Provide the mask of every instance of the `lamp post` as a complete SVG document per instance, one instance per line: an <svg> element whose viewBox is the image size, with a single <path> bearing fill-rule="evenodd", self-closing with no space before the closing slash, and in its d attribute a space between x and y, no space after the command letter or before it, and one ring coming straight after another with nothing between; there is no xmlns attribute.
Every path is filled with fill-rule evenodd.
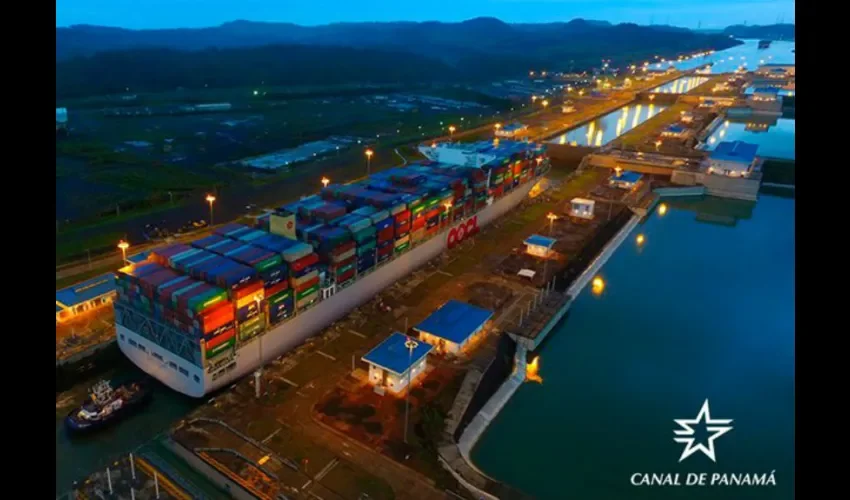
<svg viewBox="0 0 850 500"><path fill-rule="evenodd" d="M126 251L129 246L129 245L126 241L122 240L117 245L120 250L121 248L123 263L127 265L127 262Z"/></svg>
<svg viewBox="0 0 850 500"><path fill-rule="evenodd" d="M208 194L205 199L209 204L210 210L210 226L214 225L213 224L213 204L216 199L216 197L210 194Z"/></svg>
<svg viewBox="0 0 850 500"><path fill-rule="evenodd" d="M408 380L406 396L405 418L404 433L404 442L407 443L407 439L409 416L409 397L411 389L412 377L412 354L416 347L418 347L418 342L409 337L405 342L405 346L409 352L409 357Z"/></svg>
<svg viewBox="0 0 850 500"><path fill-rule="evenodd" d="M323 186L323 187L327 187L330 181L331 180L326 177L322 177L321 182Z"/></svg>
<svg viewBox="0 0 850 500"><path fill-rule="evenodd" d="M494 127L496 132L497 135L499 131L502 127L501 123L496 123Z"/></svg>
<svg viewBox="0 0 850 500"><path fill-rule="evenodd" d="M452 206L453 206L451 202L447 202L443 205L446 209L447 213L447 218L448 224L451 224L452 220L451 219L451 212Z"/></svg>
<svg viewBox="0 0 850 500"><path fill-rule="evenodd" d="M549 103L549 101L548 100L544 100L542 101L542 105L544 109L544 110L548 107Z"/></svg>
<svg viewBox="0 0 850 500"><path fill-rule="evenodd" d="M548 280L548 264L550 257L551 247L547 247L546 258L544 265L544 287ZM555 214L550 212L546 215L550 223L549 226L549 235L551 239L553 229L553 222L559 217Z"/></svg>
<svg viewBox="0 0 850 500"><path fill-rule="evenodd" d="M448 128L448 129L450 133L450 139L453 138L453 133L455 132L456 128L454 125L450 125Z"/></svg>
<svg viewBox="0 0 850 500"><path fill-rule="evenodd" d="M258 352L259 362L258 369L254 372L255 384L255 397L260 399L261 391L261 385L264 361L262 348L263 336L263 331L261 330L258 335ZM263 312L261 306L262 299L255 297L259 314L262 316ZM265 321L263 318L264 325L265 327Z"/></svg>
<svg viewBox="0 0 850 500"><path fill-rule="evenodd" d="M366 149L365 154L367 158L367 176L370 175L370 171L371 159L374 153L371 149Z"/></svg>

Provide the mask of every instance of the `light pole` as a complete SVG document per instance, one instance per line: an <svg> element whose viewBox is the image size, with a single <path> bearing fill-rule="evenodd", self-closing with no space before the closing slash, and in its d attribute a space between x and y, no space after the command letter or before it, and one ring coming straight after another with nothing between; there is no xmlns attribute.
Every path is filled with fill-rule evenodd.
<svg viewBox="0 0 850 500"><path fill-rule="evenodd" d="M450 139L453 138L453 134L456 129L456 128L454 125L450 125L448 128L448 129L450 133Z"/></svg>
<svg viewBox="0 0 850 500"><path fill-rule="evenodd" d="M365 154L367 158L367 176L370 175L370 171L371 159L374 153L371 149L366 149Z"/></svg>
<svg viewBox="0 0 850 500"><path fill-rule="evenodd" d="M258 369L254 372L255 384L255 397L259 400L261 393L261 387L263 368L264 362L262 349L263 335L264 332L261 330L258 335L258 354L259 362ZM260 307L262 299L255 297L258 309L258 312L261 316L263 313Z"/></svg>
<svg viewBox="0 0 850 500"><path fill-rule="evenodd" d="M502 126L501 123L496 123L494 127L496 132L497 135Z"/></svg>
<svg viewBox="0 0 850 500"><path fill-rule="evenodd" d="M548 281L548 264L550 257L551 247L547 247L546 258L544 265L544 286ZM553 229L553 222L559 217L555 214L550 212L546 215L550 223L549 228L549 235L551 239Z"/></svg>
<svg viewBox="0 0 850 500"><path fill-rule="evenodd" d="M404 435L404 442L407 443L407 439L409 415L409 397L411 389L412 377L412 354L416 347L418 347L418 342L409 337L405 343L405 347L409 350L408 384L407 386L406 399L405 416Z"/></svg>
<svg viewBox="0 0 850 500"><path fill-rule="evenodd" d="M322 177L321 182L323 186L324 187L326 188L331 180L326 177Z"/></svg>
<svg viewBox="0 0 850 500"><path fill-rule="evenodd" d="M205 199L209 204L210 208L210 226L214 225L213 224L213 204L216 199L216 197L210 194L208 194Z"/></svg>
<svg viewBox="0 0 850 500"><path fill-rule="evenodd" d="M544 100L542 101L542 105L544 109L544 110L548 107L549 103L549 101L548 100Z"/></svg>
<svg viewBox="0 0 850 500"><path fill-rule="evenodd" d="M449 226L452 222L451 217L452 202L446 202L444 205L445 209L446 207L447 215L447 219Z"/></svg>
<svg viewBox="0 0 850 500"><path fill-rule="evenodd" d="M122 240L117 245L120 250L121 248L123 263L127 265L127 262L126 251L129 246L129 245L126 241Z"/></svg>

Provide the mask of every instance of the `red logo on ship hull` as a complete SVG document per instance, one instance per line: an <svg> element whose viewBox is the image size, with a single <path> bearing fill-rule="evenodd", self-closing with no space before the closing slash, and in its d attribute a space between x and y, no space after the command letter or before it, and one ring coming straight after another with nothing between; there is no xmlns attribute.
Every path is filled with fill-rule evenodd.
<svg viewBox="0 0 850 500"><path fill-rule="evenodd" d="M449 249L460 243L465 239L477 233L479 230L477 223L477 215L476 215L454 227L449 232L447 242Z"/></svg>

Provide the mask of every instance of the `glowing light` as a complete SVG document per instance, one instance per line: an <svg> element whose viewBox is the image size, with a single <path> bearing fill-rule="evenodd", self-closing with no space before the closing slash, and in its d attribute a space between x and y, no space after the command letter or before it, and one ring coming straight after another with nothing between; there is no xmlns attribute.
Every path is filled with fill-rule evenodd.
<svg viewBox="0 0 850 500"><path fill-rule="evenodd" d="M536 356L532 361L532 362L527 364L526 369L526 379L531 382L542 383L542 379L539 374L539 356Z"/></svg>
<svg viewBox="0 0 850 500"><path fill-rule="evenodd" d="M327 187L330 181L331 180L326 177L323 177L321 180L323 187Z"/></svg>
<svg viewBox="0 0 850 500"><path fill-rule="evenodd" d="M645 236L642 234L638 234L640 235L637 235L636 241L638 245L642 245L645 241Z"/></svg>
<svg viewBox="0 0 850 500"><path fill-rule="evenodd" d="M365 155L368 157L366 158L370 158L372 157L374 153L371 149L367 149L365 152Z"/></svg>
<svg viewBox="0 0 850 500"><path fill-rule="evenodd" d="M216 199L216 197L210 194L208 194L205 199L205 201L206 201L212 205L212 204Z"/></svg>
<svg viewBox="0 0 850 500"><path fill-rule="evenodd" d="M665 215L667 211L667 205L664 203L663 203L659 205L658 210L658 214L661 216Z"/></svg>
<svg viewBox="0 0 850 500"><path fill-rule="evenodd" d="M592 282L592 289L593 293L597 295L601 294L605 287L605 282L600 276L596 276Z"/></svg>

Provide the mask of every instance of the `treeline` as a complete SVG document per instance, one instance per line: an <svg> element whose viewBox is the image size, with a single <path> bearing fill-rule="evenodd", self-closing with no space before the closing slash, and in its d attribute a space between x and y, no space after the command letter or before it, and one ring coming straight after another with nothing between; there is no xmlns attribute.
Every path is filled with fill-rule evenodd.
<svg viewBox="0 0 850 500"><path fill-rule="evenodd" d="M230 49L212 49L190 52L167 49L139 49L98 53L89 57L80 57L56 63L56 90L58 99L131 92L155 92L171 90L181 87L189 89L212 88L227 88L257 85L274 86L297 85L327 85L351 83L376 84L409 84L425 81L450 81L457 76L453 68L439 61L407 53L354 48L286 45Z"/></svg>

